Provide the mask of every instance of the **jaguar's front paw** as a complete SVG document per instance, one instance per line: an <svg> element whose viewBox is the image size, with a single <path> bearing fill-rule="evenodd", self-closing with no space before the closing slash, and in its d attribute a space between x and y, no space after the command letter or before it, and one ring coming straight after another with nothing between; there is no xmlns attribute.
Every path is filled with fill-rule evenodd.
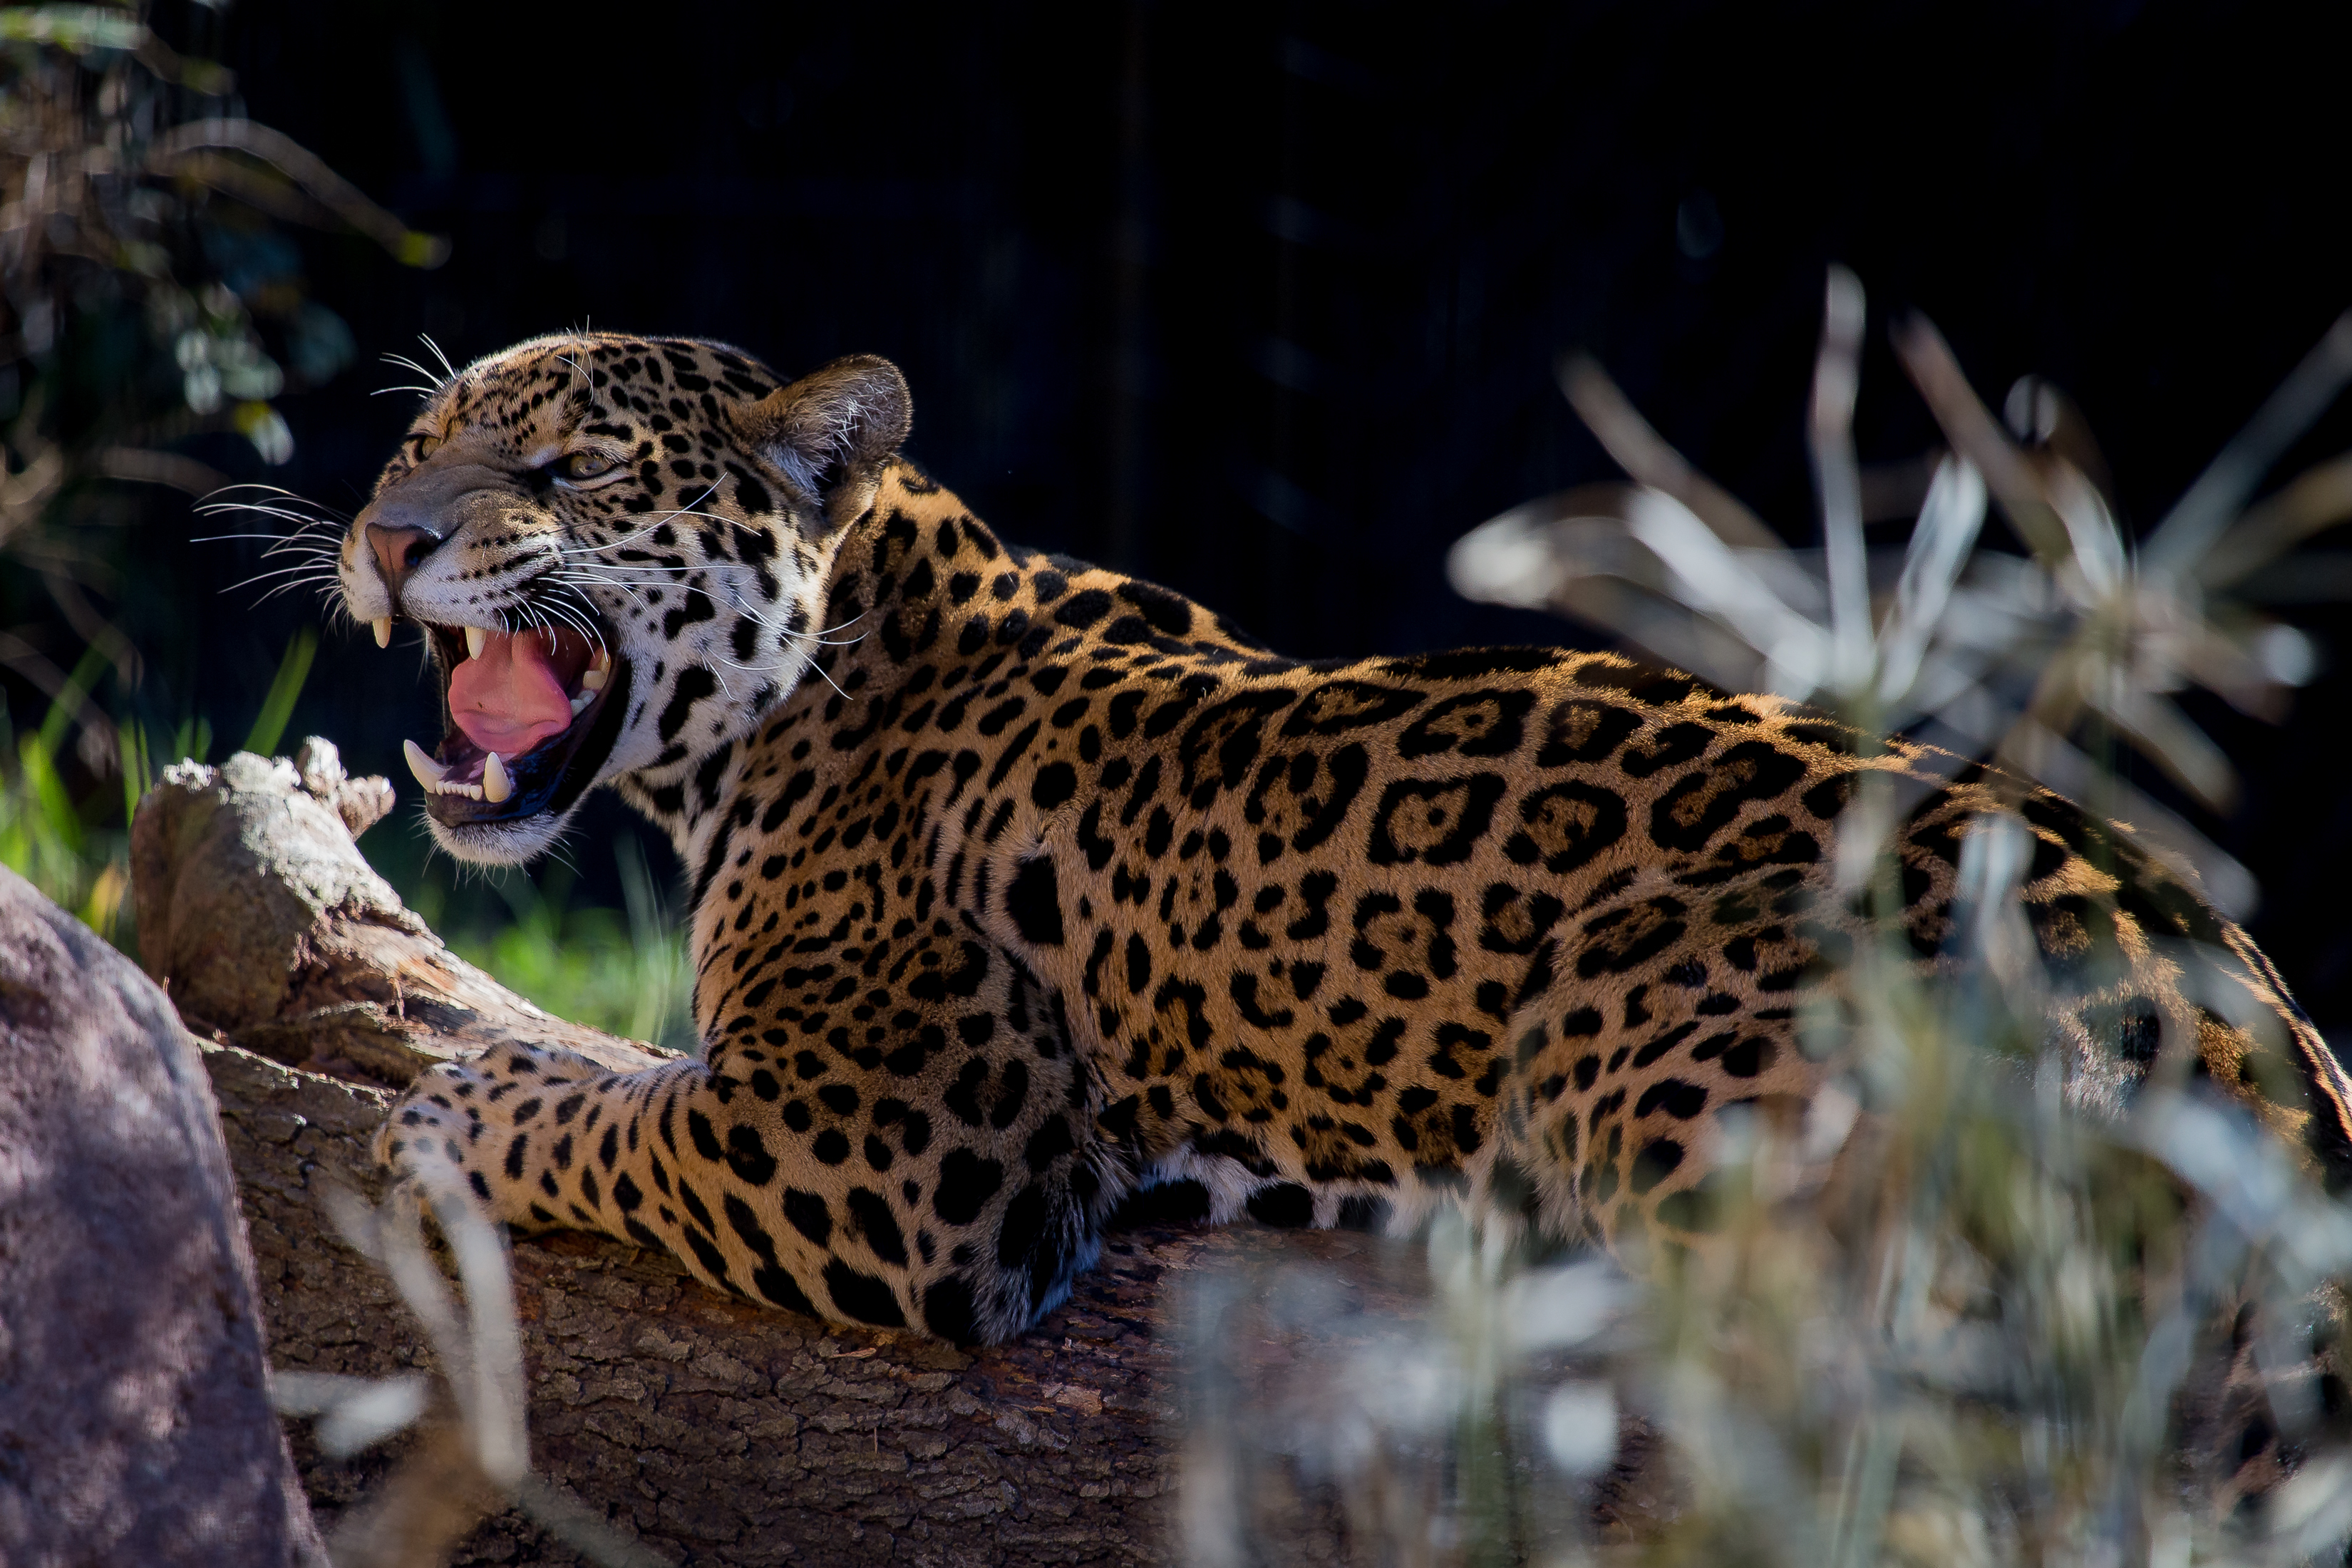
<svg viewBox="0 0 2352 1568"><path fill-rule="evenodd" d="M551 1096L565 1096L584 1080L603 1076L596 1065L563 1050L502 1045L477 1058L444 1063L419 1076L404 1097L395 1102L375 1141L374 1156L399 1184L427 1193L470 1192L494 1220L528 1225L541 1220L521 1188L517 1152L516 1123L532 1121Z"/></svg>
<svg viewBox="0 0 2352 1568"><path fill-rule="evenodd" d="M455 1062L439 1066L420 1076L405 1097L394 1104L375 1141L375 1157L398 1184L431 1193L466 1187L483 1202L496 1204L492 1190L482 1167L489 1129L479 1105L496 1080L471 1063Z"/></svg>

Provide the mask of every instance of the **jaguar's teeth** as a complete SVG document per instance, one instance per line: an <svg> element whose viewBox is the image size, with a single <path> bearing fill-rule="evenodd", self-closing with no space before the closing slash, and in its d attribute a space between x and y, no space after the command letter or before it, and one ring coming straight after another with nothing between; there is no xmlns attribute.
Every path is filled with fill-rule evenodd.
<svg viewBox="0 0 2352 1568"><path fill-rule="evenodd" d="M609 671L612 664L612 657L608 648L600 642L595 647L592 661L592 670L601 678Z"/></svg>
<svg viewBox="0 0 2352 1568"><path fill-rule="evenodd" d="M404 739L404 745L405 758L414 774L428 791L439 791L447 770L436 762L412 739Z"/></svg>
<svg viewBox="0 0 2352 1568"><path fill-rule="evenodd" d="M392 620L389 615L373 618L370 624L377 646L381 648L388 647L391 635Z"/></svg>
<svg viewBox="0 0 2352 1568"><path fill-rule="evenodd" d="M575 719L593 701L594 691L585 690L571 699L570 704L572 713Z"/></svg>
<svg viewBox="0 0 2352 1568"><path fill-rule="evenodd" d="M490 804L502 803L509 797L512 792L511 779L497 752L488 752L482 780L482 797Z"/></svg>
<svg viewBox="0 0 2352 1568"><path fill-rule="evenodd" d="M604 669L591 668L583 672L581 678L583 689L592 693L603 689L607 680L607 673Z"/></svg>
<svg viewBox="0 0 2352 1568"><path fill-rule="evenodd" d="M470 626L463 628L469 659L481 656L488 634L485 628Z"/></svg>

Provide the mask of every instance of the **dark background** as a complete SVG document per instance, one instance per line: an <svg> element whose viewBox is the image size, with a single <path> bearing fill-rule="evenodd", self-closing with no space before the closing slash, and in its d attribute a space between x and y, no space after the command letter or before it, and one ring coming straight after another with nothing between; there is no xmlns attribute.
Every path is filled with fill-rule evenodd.
<svg viewBox="0 0 2352 1568"><path fill-rule="evenodd" d="M1917 308L1938 322L1989 403L2030 370L2073 393L2105 447L2129 523L2147 527L2352 298L2340 226L2347 20L2230 5L585 5L238 0L226 13L159 11L158 24L236 69L243 103L455 251L437 271L404 270L357 238L304 238L311 290L352 325L363 367L283 405L299 448L274 479L336 508L355 510L414 405L375 359L431 332L459 363L525 336L582 324L730 339L790 374L853 350L895 358L915 390L914 455L1009 537L1143 573L1217 607L1286 651L1315 657L1483 642L1601 640L1591 629L1465 604L1444 585L1443 552L1467 528L1525 498L1615 472L1559 398L1552 369L1563 349L1591 349L1671 441L1795 540L1812 527L1801 424L1827 263L1852 265L1873 292L1859 436L1864 460L1913 457L1935 436L1884 345L1891 312ZM2352 925L2337 913L2352 860L2352 813L2326 766L2352 689L2329 674L2281 730L2193 703L2247 774L2243 808L2208 828L2264 882L2257 931L2322 1023L2352 1019ZM240 734L292 629L318 605L217 591L256 567L247 546L172 546L129 591L172 699ZM398 737L432 732L432 698L408 665L345 629L331 632L291 731L336 736L355 765L400 777ZM2352 445L2352 418L2339 409L2279 471ZM583 846L627 828L616 806L592 819ZM592 889L610 876L607 854L575 853Z"/></svg>

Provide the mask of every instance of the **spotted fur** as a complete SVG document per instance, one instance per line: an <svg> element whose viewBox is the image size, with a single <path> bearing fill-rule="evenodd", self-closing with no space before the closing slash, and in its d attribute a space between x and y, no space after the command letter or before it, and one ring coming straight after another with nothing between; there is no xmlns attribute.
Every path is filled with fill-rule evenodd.
<svg viewBox="0 0 2352 1568"><path fill-rule="evenodd" d="M1965 842L2006 817L2031 840L2021 906L2054 977L2048 1015L2083 1100L2117 1105L2168 1052L2247 1103L2329 1173L2346 1169L2346 1079L2255 948L2131 840L2053 796L1898 744L1870 757L1819 715L1602 655L1506 648L1328 664L1278 658L1201 605L1131 577L1008 545L895 451L908 421L902 384L881 361L845 361L792 386L719 344L594 335L530 342L473 366L430 403L346 545L346 597L362 620L394 603L369 552L372 521L438 519L394 611L436 626L591 616L625 669L625 716L593 782L611 782L671 837L690 878L699 1058L617 1076L552 1050L508 1049L426 1076L388 1124L382 1152L399 1170L446 1165L506 1221L593 1229L673 1252L702 1279L797 1312L971 1342L1015 1335L1064 1295L1123 1198L1180 1183L1209 1216L1296 1226L1410 1226L1445 1203L1624 1252L1705 1234L1717 1120L1733 1106L1803 1107L1835 1065L1809 1058L1797 1021L1855 942L1895 932L1924 969L1949 962ZM1861 777L1872 771L1914 781L1917 801L1898 833L1899 898L1839 893L1832 865ZM570 805L515 819L436 805L437 833L462 856L519 859L551 839ZM546 476L584 442L626 461L592 489Z"/></svg>

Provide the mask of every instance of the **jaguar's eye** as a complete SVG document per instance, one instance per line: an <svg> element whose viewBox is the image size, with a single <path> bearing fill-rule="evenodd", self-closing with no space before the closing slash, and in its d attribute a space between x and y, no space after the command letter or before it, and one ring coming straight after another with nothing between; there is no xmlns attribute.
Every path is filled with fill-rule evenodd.
<svg viewBox="0 0 2352 1568"><path fill-rule="evenodd" d="M603 477L614 471L619 465L615 459L599 453L583 450L566 454L551 466L558 478L576 482L583 482Z"/></svg>

